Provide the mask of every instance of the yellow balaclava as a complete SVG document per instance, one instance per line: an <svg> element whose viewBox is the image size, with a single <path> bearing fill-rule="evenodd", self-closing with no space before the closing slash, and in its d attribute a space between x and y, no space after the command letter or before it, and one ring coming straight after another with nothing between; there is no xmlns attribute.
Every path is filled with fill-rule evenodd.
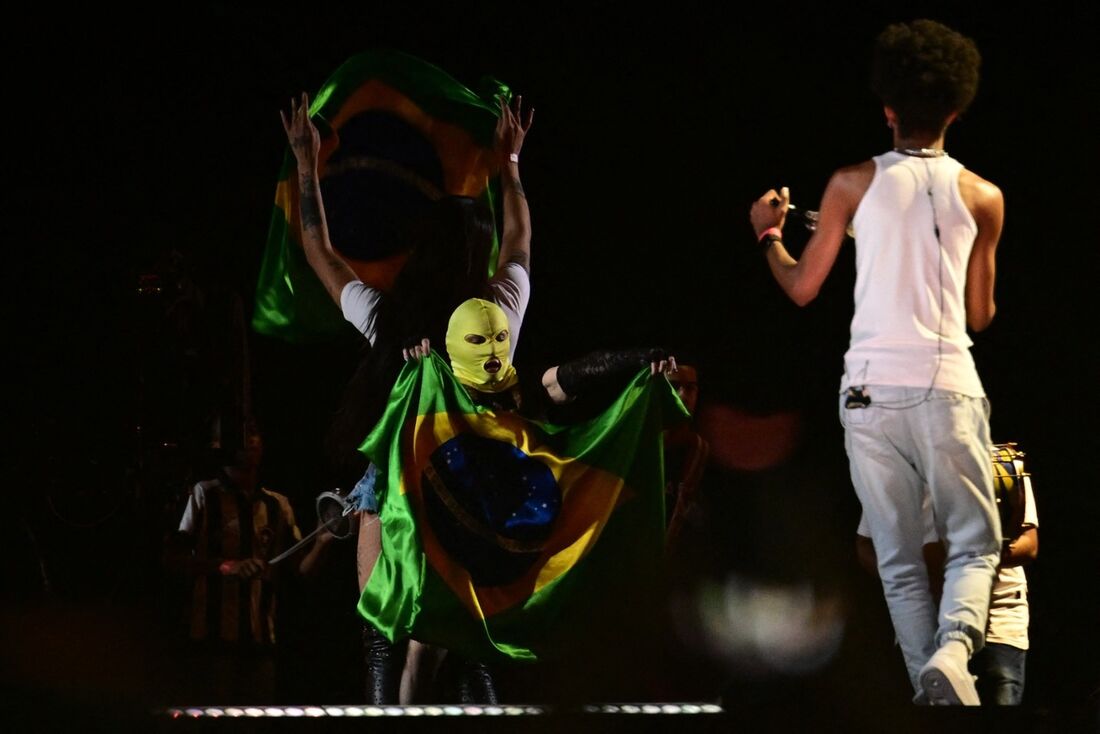
<svg viewBox="0 0 1100 734"><path fill-rule="evenodd" d="M446 346L454 374L460 383L479 391L494 393L509 389L515 385L518 379L515 368L510 363L510 335L508 318L500 306L488 301L476 298L465 301L456 308L449 321L446 336Z"/></svg>

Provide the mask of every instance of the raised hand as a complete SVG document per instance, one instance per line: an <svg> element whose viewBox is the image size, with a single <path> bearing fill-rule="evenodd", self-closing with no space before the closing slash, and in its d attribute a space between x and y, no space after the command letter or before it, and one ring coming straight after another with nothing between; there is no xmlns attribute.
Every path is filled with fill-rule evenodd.
<svg viewBox="0 0 1100 734"><path fill-rule="evenodd" d="M316 165L320 147L320 135L316 127L309 117L309 102L308 95L303 92L298 100L291 98L289 115L280 109L280 115L290 146L298 162L299 168L312 170Z"/></svg>
<svg viewBox="0 0 1100 734"><path fill-rule="evenodd" d="M494 136L495 149L502 157L519 156L525 137L533 122L534 108L529 108L524 116L522 109L522 95L517 95L514 99L511 106L506 105L503 97L498 98L501 111L497 124Z"/></svg>

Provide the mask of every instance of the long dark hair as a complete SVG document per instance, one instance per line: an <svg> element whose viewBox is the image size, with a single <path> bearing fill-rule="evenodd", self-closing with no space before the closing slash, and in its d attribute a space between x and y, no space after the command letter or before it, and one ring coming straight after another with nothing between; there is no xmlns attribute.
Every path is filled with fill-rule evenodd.
<svg viewBox="0 0 1100 734"><path fill-rule="evenodd" d="M403 363L401 350L427 336L435 348L442 348L448 320L455 307L469 298L486 296L489 264L493 238L493 216L486 204L468 197L448 196L432 204L427 216L412 223L408 226L409 257L391 289L381 301L376 318L376 337L373 345L365 345L357 368L344 391L326 442L330 459L337 473L350 477L365 470L365 460L356 450L383 412L391 389Z"/></svg>

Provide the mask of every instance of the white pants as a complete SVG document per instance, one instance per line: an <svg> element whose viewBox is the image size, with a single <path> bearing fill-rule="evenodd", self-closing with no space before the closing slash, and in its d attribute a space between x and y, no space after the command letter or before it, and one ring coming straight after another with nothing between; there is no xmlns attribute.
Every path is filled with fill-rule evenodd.
<svg viewBox="0 0 1100 734"><path fill-rule="evenodd" d="M847 408L842 394L840 410L853 485L860 499L874 545L886 601L914 690L919 691L918 672L937 649L951 639L961 640L974 652L983 646L991 591L1000 557L1001 528L994 495L987 401L947 391L885 386L866 386L863 391L872 399L868 407ZM937 532L947 548L943 594L937 615L922 554L924 527L921 504L926 485L929 490Z"/></svg>

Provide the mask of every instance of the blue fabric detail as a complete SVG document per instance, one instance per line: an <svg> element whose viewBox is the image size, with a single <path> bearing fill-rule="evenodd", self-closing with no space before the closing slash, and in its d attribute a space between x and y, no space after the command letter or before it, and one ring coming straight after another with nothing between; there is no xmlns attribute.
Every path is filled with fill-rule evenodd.
<svg viewBox="0 0 1100 734"><path fill-rule="evenodd" d="M378 499L376 489L376 484L380 473L375 464L371 463L362 477L357 483L347 498L348 504L352 505L356 511L365 511L374 514L378 512Z"/></svg>
<svg viewBox="0 0 1100 734"><path fill-rule="evenodd" d="M469 433L464 433L449 440L434 451L422 482L425 510L429 525L446 553L464 567L478 587L504 585L520 577L538 558L561 508L562 492L549 468L512 444Z"/></svg>

